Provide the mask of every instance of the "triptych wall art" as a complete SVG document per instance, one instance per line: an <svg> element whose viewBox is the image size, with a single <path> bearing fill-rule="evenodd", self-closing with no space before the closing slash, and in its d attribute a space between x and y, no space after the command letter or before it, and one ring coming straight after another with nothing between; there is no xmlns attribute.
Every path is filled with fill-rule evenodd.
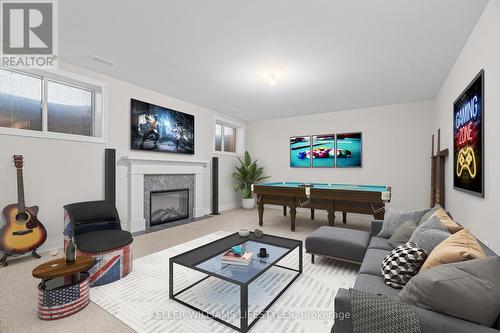
<svg viewBox="0 0 500 333"><path fill-rule="evenodd" d="M331 168L362 167L362 133L357 132L355 133L348 133L302 136L290 137L290 166L300 168Z"/></svg>

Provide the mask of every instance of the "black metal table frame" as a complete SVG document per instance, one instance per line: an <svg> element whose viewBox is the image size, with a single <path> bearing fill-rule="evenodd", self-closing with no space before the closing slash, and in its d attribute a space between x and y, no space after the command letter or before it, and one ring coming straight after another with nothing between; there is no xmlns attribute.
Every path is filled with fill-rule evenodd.
<svg viewBox="0 0 500 333"><path fill-rule="evenodd" d="M237 281L215 273L197 267L195 266L207 259L202 260L195 265L185 265L175 261L176 258L192 251L199 249L199 247L176 256L169 259L169 298L221 323L233 329L243 333L248 332L253 326L266 312L275 302L295 281L299 277L303 270L303 252L302 241L297 240L297 245L288 249L288 251L274 261L274 263L269 265L245 283ZM181 300L176 297L195 286L211 277L214 277L240 286L240 328L208 312L194 306ZM277 267L293 271L298 273L294 277L277 295L257 316L249 325L248 320L248 286L255 280L272 267ZM173 267L174 263L181 266L198 271L207 275L207 276L183 289L174 294L174 288ZM295 250L297 247L299 250L299 269L297 269L275 264ZM275 246L278 246L270 242L256 240L252 240L254 241ZM242 241L238 245L249 240L242 238ZM221 240L221 239L209 243L214 243ZM278 238L284 238L277 236L272 236ZM211 257L219 255L220 253Z"/></svg>

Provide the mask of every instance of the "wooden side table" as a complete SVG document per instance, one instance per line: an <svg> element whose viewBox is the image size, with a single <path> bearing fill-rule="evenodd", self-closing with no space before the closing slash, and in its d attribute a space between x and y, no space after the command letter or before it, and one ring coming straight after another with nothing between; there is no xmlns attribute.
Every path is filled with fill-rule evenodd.
<svg viewBox="0 0 500 333"><path fill-rule="evenodd" d="M89 302L89 273L85 271L93 266L93 257L80 256L76 258L75 262L71 264L66 264L65 258L56 259L37 266L32 272L33 277L38 278L42 280L38 287L38 317L43 320L51 320L63 318L71 315L81 310L87 306Z"/></svg>

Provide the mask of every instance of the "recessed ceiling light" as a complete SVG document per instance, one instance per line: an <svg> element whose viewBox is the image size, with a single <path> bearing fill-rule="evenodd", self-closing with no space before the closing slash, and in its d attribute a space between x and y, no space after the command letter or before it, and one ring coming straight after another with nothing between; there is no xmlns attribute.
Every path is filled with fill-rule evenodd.
<svg viewBox="0 0 500 333"><path fill-rule="evenodd" d="M116 66L117 65L113 62L104 58L97 56L91 56L91 59L95 61L106 65L112 67Z"/></svg>

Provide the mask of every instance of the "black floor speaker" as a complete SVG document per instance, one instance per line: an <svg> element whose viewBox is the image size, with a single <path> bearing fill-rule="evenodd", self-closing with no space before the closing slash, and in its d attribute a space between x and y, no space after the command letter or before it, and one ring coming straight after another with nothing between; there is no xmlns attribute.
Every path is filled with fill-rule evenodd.
<svg viewBox="0 0 500 333"><path fill-rule="evenodd" d="M218 157L212 157L212 211L211 215L219 215L219 185L218 181L219 167L219 161Z"/></svg>
<svg viewBox="0 0 500 333"><path fill-rule="evenodd" d="M116 204L116 150L107 148L105 151L105 200Z"/></svg>

